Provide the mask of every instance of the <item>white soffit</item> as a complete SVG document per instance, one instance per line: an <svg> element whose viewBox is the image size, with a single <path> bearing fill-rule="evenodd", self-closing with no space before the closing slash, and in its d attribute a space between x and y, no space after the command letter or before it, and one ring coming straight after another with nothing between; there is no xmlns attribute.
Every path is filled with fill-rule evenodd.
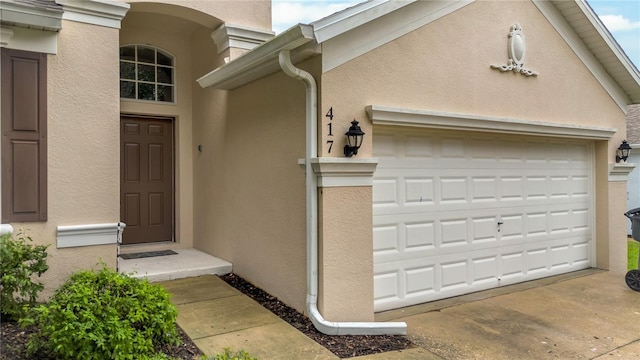
<svg viewBox="0 0 640 360"><path fill-rule="evenodd" d="M528 135L561 137L598 140L609 140L618 130L614 128L572 125L517 119L454 113L398 108L375 105L366 106L366 111L374 125L400 126L434 128L456 130L491 132Z"/></svg>
<svg viewBox="0 0 640 360"><path fill-rule="evenodd" d="M393 1L387 0L373 0L361 3L324 18L310 23L313 27L317 43L321 43L329 39L333 38L354 28L362 25L410 4L416 2L416 0L397 0Z"/></svg>
<svg viewBox="0 0 640 360"><path fill-rule="evenodd" d="M579 58L622 110L625 114L629 103L640 103L640 73L624 54L618 45L598 19L589 6L581 0L571 1L553 1L533 0L533 2Z"/></svg>
<svg viewBox="0 0 640 360"><path fill-rule="evenodd" d="M17 2L8 2L2 1L0 8L0 20L3 24L20 26L35 29L52 31L56 32L61 29L61 21L63 14L62 9L55 6L36 6L32 4Z"/></svg>
<svg viewBox="0 0 640 360"><path fill-rule="evenodd" d="M322 43L323 67L323 72L329 71L372 50L474 2L476 0L462 0L458 1L427 1L382 3L387 7L379 9L379 13L370 14L366 13L358 13L356 19L346 16L340 13L317 22L312 23L318 43ZM322 21L328 22L334 17L338 19L331 24L331 37L326 29L329 25L316 29Z"/></svg>
<svg viewBox="0 0 640 360"><path fill-rule="evenodd" d="M0 29L1 32L0 47L4 47L12 49L52 54L57 54L57 32L49 31L44 31L41 29L36 29L19 26L2 26Z"/></svg>
<svg viewBox="0 0 640 360"><path fill-rule="evenodd" d="M120 29L122 19L126 14L130 7L128 3L111 0L85 0L81 1L75 0L54 0L57 4L62 5L64 10L63 19L73 21L95 25Z"/></svg>

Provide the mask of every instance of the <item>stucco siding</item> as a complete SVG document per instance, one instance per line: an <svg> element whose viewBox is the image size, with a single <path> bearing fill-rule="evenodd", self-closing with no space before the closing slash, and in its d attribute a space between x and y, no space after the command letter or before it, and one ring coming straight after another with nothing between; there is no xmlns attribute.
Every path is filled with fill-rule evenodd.
<svg viewBox="0 0 640 360"><path fill-rule="evenodd" d="M197 240L197 247L233 262L235 272L300 311L304 311L306 286L306 245L305 174L297 159L305 158L305 88L303 83L279 73L227 93L228 101L225 124L213 118L201 127L203 151L196 163L200 175L206 176L197 182L199 190L211 185L216 187L202 193L196 213L197 234L206 235L206 240ZM317 67L318 61L311 59L305 67ZM208 182L208 174L215 180Z"/></svg>
<svg viewBox="0 0 640 360"><path fill-rule="evenodd" d="M187 18L191 18L193 21L205 26L211 27L213 23L211 18L193 13L192 10L213 16L225 22L237 25L243 25L253 28L271 31L271 2L268 0L251 0L245 1L223 0L164 0L158 1L136 0L126 1L132 5L132 9L136 9L145 10L153 8L153 12L163 14Z"/></svg>
<svg viewBox="0 0 640 360"><path fill-rule="evenodd" d="M342 127L346 130L351 119L365 120L364 106L373 104L428 110L573 124L613 127L624 133L624 114L548 21L531 2L518 2L478 1L380 47L335 69L323 74L323 110L333 109L341 114ZM510 27L517 22L523 27L526 40L525 67L539 73L538 77L527 77L512 72L502 73L489 66L506 64L508 59L507 44ZM363 154L371 154L371 138L367 137L363 146ZM364 121L364 132L371 131L370 123Z"/></svg>
<svg viewBox="0 0 640 360"><path fill-rule="evenodd" d="M22 230L37 243L49 245L47 262L51 268L42 277L46 285L43 295L48 296L75 270L95 267L100 261L113 268L116 264L116 245L110 245L60 249L56 249L56 227L62 225L77 225L119 222L119 128L119 88L116 79L119 73L118 58L118 30L73 22L63 20L63 30L58 35L58 55L48 55L48 221L31 223L12 223L15 233Z"/></svg>
<svg viewBox="0 0 640 360"><path fill-rule="evenodd" d="M597 141L595 148L595 183L593 187L596 201L594 220L595 232L596 266L622 272L624 265L624 232L626 219L622 216L624 203L623 183L608 182L609 166L614 160L615 150L626 135L625 116L624 112L535 5L527 1L478 1L322 74L320 113L322 156L341 157L345 139L340 135L347 131L350 120L357 119L365 133L364 143L357 156L361 158L371 157L375 145L372 140L375 129L365 113L365 106L375 105L561 124L576 126L594 126L618 129L610 141ZM539 73L535 78L511 72L503 73L489 66L507 64L508 58L507 46L510 27L518 22L523 27L526 41L525 67ZM371 254L364 251L332 254L331 264L369 263ZM329 118L323 117L331 108L335 118L331 121L334 137L328 135ZM341 206L338 200L323 202L325 209ZM341 298L341 304L356 304L357 298ZM323 241L337 241L337 235L323 234ZM332 153L328 152L327 140L335 140ZM370 214L362 212L353 217L369 219ZM339 36L328 41L341 41ZM322 281L330 281L326 273Z"/></svg>

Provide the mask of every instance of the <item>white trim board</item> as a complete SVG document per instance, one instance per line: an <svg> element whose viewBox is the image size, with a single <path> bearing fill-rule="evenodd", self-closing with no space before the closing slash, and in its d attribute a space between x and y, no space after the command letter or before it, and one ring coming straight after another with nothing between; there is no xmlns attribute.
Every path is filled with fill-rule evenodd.
<svg viewBox="0 0 640 360"><path fill-rule="evenodd" d="M582 38L577 34L575 30L566 20L562 14L552 2L548 1L532 0L537 7L577 56L579 58L625 114L627 113L627 106L630 102L629 97L609 74L598 59L594 55L587 46ZM597 25L592 22L591 23L601 35L602 33ZM608 43L610 49L613 51L612 43ZM582 9L584 14L586 9Z"/></svg>
<svg viewBox="0 0 640 360"><path fill-rule="evenodd" d="M608 181L611 182L627 181L630 174L636 166L636 164L630 163L613 163L609 165L609 174Z"/></svg>
<svg viewBox="0 0 640 360"><path fill-rule="evenodd" d="M123 223L108 223L104 224L91 224L83 225L61 226L57 226L57 248L62 248L97 245L116 244L118 243L120 234L124 229L126 225Z"/></svg>
<svg viewBox="0 0 640 360"><path fill-rule="evenodd" d="M122 20L131 6L127 3L110 0L85 0L81 1L75 0L55 0L56 3L63 6L64 12L62 18L66 20L113 28L120 29Z"/></svg>
<svg viewBox="0 0 640 360"><path fill-rule="evenodd" d="M348 158L320 157L310 159L313 170L318 176L318 187L342 187L365 186L373 186L373 174L379 161L374 158Z"/></svg>
<svg viewBox="0 0 640 360"><path fill-rule="evenodd" d="M477 131L529 135L563 137L598 140L609 140L618 130L613 128L573 125L527 120L455 113L399 108L375 105L366 106L366 111L374 125L404 126L447 129L454 130Z"/></svg>

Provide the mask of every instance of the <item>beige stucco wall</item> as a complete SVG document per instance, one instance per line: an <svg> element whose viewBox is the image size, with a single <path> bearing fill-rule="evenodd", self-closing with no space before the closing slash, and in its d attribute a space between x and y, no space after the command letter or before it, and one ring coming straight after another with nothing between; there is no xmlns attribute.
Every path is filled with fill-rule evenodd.
<svg viewBox="0 0 640 360"><path fill-rule="evenodd" d="M324 187L319 192L319 219L320 223L319 258L319 289L318 306L325 319L332 321L373 321L373 247L372 198L371 187Z"/></svg>
<svg viewBox="0 0 640 360"><path fill-rule="evenodd" d="M217 108L206 121L198 125L194 135L203 146L203 152L195 156L197 204L195 214L196 247L232 262L234 272L299 310L304 312L306 287L306 241L305 174L297 159L305 158L305 88L303 83L279 73L226 93L212 90L206 95L221 101L226 95L228 104L226 113ZM319 67L318 59L313 59L304 64L305 68Z"/></svg>
<svg viewBox="0 0 640 360"><path fill-rule="evenodd" d="M102 261L115 269L116 245L109 245L56 249L56 227L62 225L76 225L114 223L119 221L119 89L116 79L119 73L118 54L118 30L63 20L63 28L58 35L58 55L48 55L48 100L48 221L41 223L13 223L14 231L24 230L36 243L49 245L47 262L50 267L42 279L47 286L43 295L48 296L74 271L81 269L90 269Z"/></svg>
<svg viewBox="0 0 640 360"><path fill-rule="evenodd" d="M142 0L130 0L125 2L132 4L132 9L174 16L189 19L201 25L215 29L215 21L209 17L213 16L227 23L271 31L271 0L244 0L240 1L234 0L160 0L156 1Z"/></svg>
<svg viewBox="0 0 640 360"><path fill-rule="evenodd" d="M622 215L625 204L624 182L608 183L608 164L614 161L615 150L625 136L624 113L534 5L528 2L478 1L363 55L323 74L319 118L321 123L320 140L322 156L342 156L341 150L344 145L344 137L334 137L347 130L352 119L358 119L366 136L358 158L372 157L372 136L375 130L365 112L365 106L376 105L527 120L617 128L618 132L609 142L599 141L595 148L596 169L594 189L596 195L595 234L598 267L622 271L625 263L625 219ZM507 62L507 36L514 23L520 23L525 31L527 51L525 65L539 73L538 77L527 77L512 72L504 73L491 69L490 64L502 65ZM335 226L326 225L322 228L332 230L323 234L321 241L325 244L337 244L350 225L335 221L345 197L360 196L370 200L370 189L342 188L341 198L324 196L322 222L331 221ZM322 282L332 284L340 280L335 274L350 273L352 263L371 264L372 256L370 246L353 247L350 252L334 252L331 259L323 258L324 266L332 264L331 273L324 272ZM366 302L356 296L342 296L338 305L346 309L356 308ZM326 134L329 120L324 115L331 107L334 113L332 139ZM343 319L345 314L325 303L327 316ZM369 223L370 211L363 211L354 217ZM320 294L323 300L337 301L334 293ZM331 155L325 142L330 139L336 140ZM373 290L361 289L365 294Z"/></svg>

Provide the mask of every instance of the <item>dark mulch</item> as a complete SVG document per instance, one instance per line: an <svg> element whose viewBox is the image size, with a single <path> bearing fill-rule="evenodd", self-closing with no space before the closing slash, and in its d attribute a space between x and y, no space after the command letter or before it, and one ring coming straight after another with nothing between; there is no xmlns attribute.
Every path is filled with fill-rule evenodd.
<svg viewBox="0 0 640 360"><path fill-rule="evenodd" d="M317 331L309 319L299 312L294 309L287 306L276 298L246 281L240 277L233 274L220 276L225 282L244 293L318 343L329 350L337 356L341 358L352 357L385 352L410 348L414 346L405 336L358 336L348 335L334 336L326 335Z"/></svg>
<svg viewBox="0 0 640 360"><path fill-rule="evenodd" d="M53 360L54 358L44 354L37 354L28 358L25 353L25 347L30 335L37 331L36 327L24 328L20 327L16 322L7 322L3 321L0 325L1 334L0 341L0 360ZM181 337L182 341L181 345L175 346L164 345L158 349L175 359L190 360L200 359L202 353L185 333L178 326L178 331Z"/></svg>

